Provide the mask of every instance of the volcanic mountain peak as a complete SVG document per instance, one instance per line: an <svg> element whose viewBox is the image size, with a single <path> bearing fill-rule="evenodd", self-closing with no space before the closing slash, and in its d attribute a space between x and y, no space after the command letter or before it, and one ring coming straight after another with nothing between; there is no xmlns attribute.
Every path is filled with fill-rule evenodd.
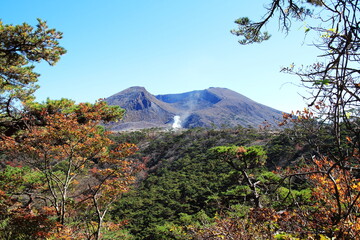
<svg viewBox="0 0 360 240"><path fill-rule="evenodd" d="M240 125L245 126L256 126L267 120L279 119L282 113L276 110L255 102L248 98L238 93L226 88L212 88L176 94L164 94L155 96L151 94L143 87L131 87L107 98L106 101L111 105L118 105L126 110L126 114L124 118L121 122L110 126L114 130L122 130L137 129L153 127L172 127L175 115L179 119L183 128L203 127L218 126L216 127L226 126L228 127Z"/></svg>
<svg viewBox="0 0 360 240"><path fill-rule="evenodd" d="M159 107L171 112L174 111L171 106L167 106L164 102L160 101L154 96L147 91L144 87L140 87L136 86L137 87L131 87L109 97L105 100L111 105L118 105L127 110L133 110L137 111L144 110L152 108L156 108Z"/></svg>

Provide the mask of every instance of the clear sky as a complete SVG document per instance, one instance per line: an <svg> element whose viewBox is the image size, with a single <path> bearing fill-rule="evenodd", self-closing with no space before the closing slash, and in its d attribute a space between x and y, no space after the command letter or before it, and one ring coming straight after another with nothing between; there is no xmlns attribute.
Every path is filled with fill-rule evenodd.
<svg viewBox="0 0 360 240"><path fill-rule="evenodd" d="M263 6L270 1L232 0L33 0L5 0L1 2L0 17L5 24L18 24L26 22L35 26L37 17L46 20L49 26L65 33L60 45L67 49L68 53L62 57L59 63L53 67L41 63L34 69L41 74L39 83L40 88L36 93L37 100L68 98L81 102L93 102L100 98L105 98L132 86L143 86L152 94L180 93L195 90L200 90L212 87L225 87L242 94L258 102L282 111L302 109L305 105L300 93L304 90L293 85L299 83L298 78L280 72L281 67L288 66L292 63L313 63L316 59L314 49L304 44L304 30L301 23L293 28L289 35L278 32L277 21L267 27L273 37L265 43L248 46L241 46L234 35L230 34L230 30L236 28L233 20L245 16L259 20L265 12Z"/></svg>

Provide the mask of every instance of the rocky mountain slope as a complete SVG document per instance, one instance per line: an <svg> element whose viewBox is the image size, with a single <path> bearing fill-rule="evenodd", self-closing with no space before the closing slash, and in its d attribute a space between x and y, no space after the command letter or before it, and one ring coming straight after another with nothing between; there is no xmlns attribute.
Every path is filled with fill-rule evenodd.
<svg viewBox="0 0 360 240"><path fill-rule="evenodd" d="M177 94L151 95L144 87L132 87L104 99L111 105L118 105L126 110L126 115L120 122L111 124L110 129L115 131L128 130L132 130L155 127L166 128L220 127L228 127L241 125L246 127L250 126L257 127L265 121L270 122L281 118L282 112L258 103L234 91L224 88L213 88Z"/></svg>

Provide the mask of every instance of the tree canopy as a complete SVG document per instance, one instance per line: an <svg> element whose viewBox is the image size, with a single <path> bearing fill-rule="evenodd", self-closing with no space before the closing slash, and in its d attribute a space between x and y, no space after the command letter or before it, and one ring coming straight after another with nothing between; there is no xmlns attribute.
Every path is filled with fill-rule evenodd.
<svg viewBox="0 0 360 240"><path fill-rule="evenodd" d="M135 159L129 162L126 158L137 151L135 144L117 144L109 138L109 134L101 124L121 119L125 111L118 106L109 106L102 100L93 103L77 103L68 99L53 100L47 99L44 103L35 102L33 94L36 90L39 74L34 71L34 63L44 61L51 65L55 64L66 51L58 44L63 34L53 29L49 29L45 21L39 20L36 28L25 23L21 25L5 25L0 21L0 164L1 168L0 187L0 238L8 239L102 239L104 226L114 231L120 227L122 223L105 222L105 217L112 204L126 192L135 180L134 175L143 165Z"/></svg>
<svg viewBox="0 0 360 240"><path fill-rule="evenodd" d="M291 30L292 22L308 20L305 26L304 34L314 33L315 39L312 45L321 52L319 60L308 66L292 64L288 67L284 67L281 71L298 76L304 88L308 90L309 95L305 97L309 106L302 111L284 115L284 121L295 122L304 126L310 122L316 121L318 124L314 133L321 133L322 129L329 127L332 132L332 150L321 148L319 143L312 142L311 146L314 150L314 155L306 159L306 166L287 171L283 176L290 179L295 176L305 176L308 181L313 184L313 195L314 205L309 208L300 208L296 211L289 211L293 217L300 217L296 224L305 226L316 234L323 232L329 237L335 237L343 239L352 238L358 234L359 225L358 210L360 206L360 192L358 187L359 175L360 121L359 117L360 101L359 93L360 89L359 65L360 33L359 2L351 0L339 0L335 1L319 0L298 1L288 0L274 0L269 3L262 21L254 22L245 17L235 21L239 28L231 32L240 38L239 43L243 45L262 42L270 38L269 33L263 31L265 25L271 22L272 18L278 18L280 28L287 33ZM307 140L311 142L310 135Z"/></svg>
<svg viewBox="0 0 360 240"><path fill-rule="evenodd" d="M4 131L14 127L15 124L14 120L19 119L19 108L22 108L21 104L30 101L34 99L33 94L38 87L36 84L40 75L34 71L34 63L38 63L44 61L51 65L55 65L66 51L63 47L59 46L59 41L62 37L62 33L53 29L48 28L46 22L39 19L36 28L26 23L19 25L4 24L0 20L0 130Z"/></svg>

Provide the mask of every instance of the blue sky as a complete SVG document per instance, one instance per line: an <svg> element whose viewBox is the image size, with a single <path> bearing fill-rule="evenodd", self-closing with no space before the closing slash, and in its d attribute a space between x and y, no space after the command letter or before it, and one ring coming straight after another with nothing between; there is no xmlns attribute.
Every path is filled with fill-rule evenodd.
<svg viewBox="0 0 360 240"><path fill-rule="evenodd" d="M295 24L289 35L278 32L277 21L267 27L273 37L265 43L246 46L238 45L236 37L230 34L230 30L236 28L233 20L245 16L259 20L265 12L263 6L270 1L230 0L78 0L31 0L12 0L3 2L0 11L0 17L5 24L18 24L25 22L35 25L37 17L47 21L49 26L65 33L61 43L68 51L56 66L51 67L46 64L39 64L35 70L41 74L39 83L40 88L35 94L39 102L49 97L53 99L68 98L81 102L93 102L100 98L105 98L132 86L143 86L152 94L178 93L215 87L229 88L258 102L282 111L302 109L305 105L299 93L304 94L304 89L295 86L299 83L298 78L280 72L281 66L288 66L292 63L305 64L315 62L317 51L303 43L304 37L303 23Z"/></svg>

